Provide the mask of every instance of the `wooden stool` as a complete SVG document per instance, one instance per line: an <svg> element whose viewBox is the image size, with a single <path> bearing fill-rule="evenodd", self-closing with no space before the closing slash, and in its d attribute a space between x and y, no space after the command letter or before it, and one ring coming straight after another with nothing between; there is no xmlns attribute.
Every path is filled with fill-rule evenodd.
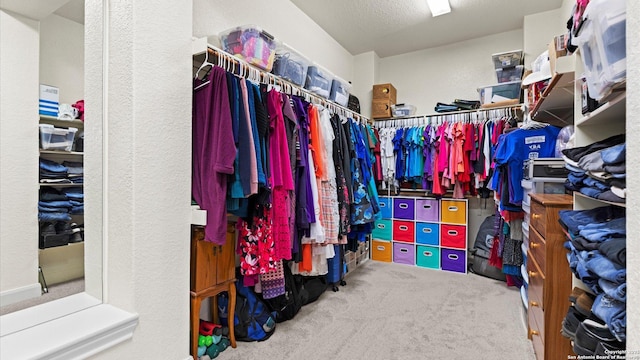
<svg viewBox="0 0 640 360"><path fill-rule="evenodd" d="M235 227L230 224L227 229L226 243L222 245L214 244L204 240L204 228L196 226L192 228L191 247L191 289L190 293L191 299L190 319L191 325L191 348L192 356L197 360L197 355L200 319L200 311L202 300L211 297L211 310L214 323L219 324L217 301L217 295L227 290L229 297L228 312L229 338L231 347L235 349L236 345L234 333L234 316L236 299L235 274Z"/></svg>
<svg viewBox="0 0 640 360"><path fill-rule="evenodd" d="M198 339L200 319L200 311L202 300L207 298L211 298L211 311L214 323L219 324L217 301L217 295L222 292L227 291L229 295L228 311L229 339L232 348L236 348L236 342L234 334L234 319L236 296L235 280L230 280L226 282L198 292L191 292L191 332L192 336L191 353L195 360L197 360Z"/></svg>

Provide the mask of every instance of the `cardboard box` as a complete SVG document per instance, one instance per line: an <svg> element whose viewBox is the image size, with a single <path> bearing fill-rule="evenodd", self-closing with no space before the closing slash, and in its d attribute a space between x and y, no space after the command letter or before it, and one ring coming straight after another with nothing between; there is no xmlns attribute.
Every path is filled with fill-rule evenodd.
<svg viewBox="0 0 640 360"><path fill-rule="evenodd" d="M42 84L40 84L39 107L39 114L44 115L57 117L59 108L59 89L53 86Z"/></svg>
<svg viewBox="0 0 640 360"><path fill-rule="evenodd" d="M551 74L555 74L556 62L557 58L567 55L567 51L565 46L565 42L566 34L555 36L552 40L548 45L549 59L550 64Z"/></svg>

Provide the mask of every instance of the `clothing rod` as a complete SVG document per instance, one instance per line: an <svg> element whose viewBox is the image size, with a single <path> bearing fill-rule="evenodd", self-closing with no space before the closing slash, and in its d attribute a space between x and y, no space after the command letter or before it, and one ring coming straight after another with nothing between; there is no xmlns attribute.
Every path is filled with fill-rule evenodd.
<svg viewBox="0 0 640 360"><path fill-rule="evenodd" d="M277 76L256 67L243 60L236 57L231 54L212 45L207 44L207 50L208 54L213 55L217 60L215 64L237 75L245 78L251 73L257 73L261 83L270 84L280 86L282 91L291 95L296 95L315 100L315 102L332 110L336 113L342 114L348 117L350 116L356 119L364 121L368 123L372 123L371 119L335 102L324 98L310 91Z"/></svg>
<svg viewBox="0 0 640 360"><path fill-rule="evenodd" d="M392 120L413 119L418 119L435 117L439 117L454 116L460 114L467 114L493 111L496 110L502 110L509 109L520 110L524 104L516 104L512 105L499 106L490 108L482 108L470 110L465 110L450 112L421 115L404 116L380 119L376 119L376 121L388 121Z"/></svg>

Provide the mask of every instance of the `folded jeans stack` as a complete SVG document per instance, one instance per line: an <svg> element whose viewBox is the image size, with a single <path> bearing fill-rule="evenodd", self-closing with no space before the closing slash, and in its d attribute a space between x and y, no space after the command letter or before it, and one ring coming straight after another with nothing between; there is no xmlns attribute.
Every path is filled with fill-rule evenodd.
<svg viewBox="0 0 640 360"><path fill-rule="evenodd" d="M626 218L625 209L615 206L606 206L587 210L565 210L559 212L560 222L570 236L564 247L570 250L568 257L571 269L574 273L595 295L590 313L598 320L601 321L617 342L624 342L626 338ZM582 355L587 355L582 349Z"/></svg>
<svg viewBox="0 0 640 360"><path fill-rule="evenodd" d="M566 149L562 151L566 166L570 171L566 184L569 190L578 191L590 197L613 202L624 203L626 196L626 149L625 134L620 134L603 140L584 147Z"/></svg>

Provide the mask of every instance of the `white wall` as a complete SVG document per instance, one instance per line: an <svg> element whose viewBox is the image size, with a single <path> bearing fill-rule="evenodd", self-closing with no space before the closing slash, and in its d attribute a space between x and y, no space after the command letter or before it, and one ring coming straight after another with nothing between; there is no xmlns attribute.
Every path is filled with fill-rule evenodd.
<svg viewBox="0 0 640 360"><path fill-rule="evenodd" d="M2 257L0 264L0 297L3 305L28 297L38 296L40 292L37 275L38 261L38 227L37 212L38 190L38 102L39 92L38 79L39 45L38 22L0 9L0 92L0 175L0 253Z"/></svg>
<svg viewBox="0 0 640 360"><path fill-rule="evenodd" d="M636 36L627 36L627 114L626 118L627 154L628 187L627 192L627 227L628 231L627 238L627 280L628 284L627 307L628 324L627 331L627 349L640 350L640 234L636 230L640 225L640 219L636 214L640 213L640 181L636 180L640 178L640 124L637 120L637 115L640 111L640 38ZM636 1L627 1L627 34L640 34L640 3Z"/></svg>
<svg viewBox="0 0 640 360"><path fill-rule="evenodd" d="M566 17L562 7L558 9L525 16L524 23L523 22L524 40L525 68L531 69L531 64L536 58L539 55L546 50L548 45L554 37L567 32L566 23L568 16Z"/></svg>
<svg viewBox="0 0 640 360"><path fill-rule="evenodd" d="M371 117L372 97L372 86L378 83L378 70L380 58L374 51L358 54L354 58L354 72L353 87L351 91L359 100L362 114L368 117Z"/></svg>
<svg viewBox="0 0 640 360"><path fill-rule="evenodd" d="M140 315L133 339L94 357L98 359L186 359L189 353L189 329L191 157L191 70L192 4L189 0L162 3L111 1L108 28L109 35L107 63L106 131L102 133L106 161L104 199L105 238L107 251L105 267L106 285L105 302ZM89 57L86 65L88 69L101 68L101 59ZM87 98L93 98L100 89L88 89ZM95 39L87 39L86 47L96 48ZM87 7L88 16L99 10Z"/></svg>
<svg viewBox="0 0 640 360"><path fill-rule="evenodd" d="M84 98L84 29L83 25L53 14L41 21L40 26L40 83L58 87L60 91L60 103L72 104L79 100Z"/></svg>
<svg viewBox="0 0 640 360"><path fill-rule="evenodd" d="M380 59L378 82L383 83L392 83L397 91L397 102L415 105L417 109L416 114L433 114L437 102L449 103L457 99L476 100L480 99L476 88L497 83L496 76L492 60L492 54L523 48L522 40L523 34L521 30L515 30L498 34L438 47Z"/></svg>
<svg viewBox="0 0 640 360"><path fill-rule="evenodd" d="M193 0L193 35L199 37L217 35L222 31L238 26L250 24L256 25L270 33L276 38L286 43L311 60L316 62L344 80L353 81L353 56L319 26L289 0L254 1L250 0L220 0L216 1L202 0Z"/></svg>

